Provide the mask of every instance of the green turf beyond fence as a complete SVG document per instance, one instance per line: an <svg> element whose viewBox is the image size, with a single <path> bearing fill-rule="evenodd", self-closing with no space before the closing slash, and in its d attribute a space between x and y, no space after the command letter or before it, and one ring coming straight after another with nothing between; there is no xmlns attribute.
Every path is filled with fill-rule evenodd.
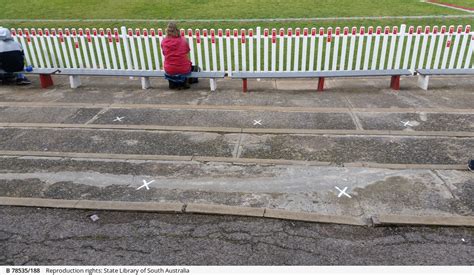
<svg viewBox="0 0 474 275"><path fill-rule="evenodd" d="M332 17L379 16L446 15L451 14L466 14L463 12L424 3L418 0L291 0L193 0L118 0L83 0L79 1L65 0L1 0L2 11L0 15L0 19L114 19L198 19L225 19L232 18L236 19L251 18L299 18Z"/></svg>
<svg viewBox="0 0 474 275"><path fill-rule="evenodd" d="M474 14L425 3L418 0L316 0L163 0L106 0L102 1L92 0L73 1L69 0L0 0L0 25L10 28L119 28L124 24L132 28L164 28L169 20L178 21L181 28L204 29L218 28L227 29L255 28L259 26L263 28L284 28L341 27L398 26L402 24L418 26L451 25L474 25Z"/></svg>

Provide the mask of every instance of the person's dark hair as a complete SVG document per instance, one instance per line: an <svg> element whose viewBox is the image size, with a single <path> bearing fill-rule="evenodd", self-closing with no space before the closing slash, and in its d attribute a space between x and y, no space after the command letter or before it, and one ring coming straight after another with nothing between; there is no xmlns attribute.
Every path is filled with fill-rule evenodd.
<svg viewBox="0 0 474 275"><path fill-rule="evenodd" d="M167 37L179 37L180 35L180 33L177 27L176 23L172 22L169 22L166 29L166 33Z"/></svg>

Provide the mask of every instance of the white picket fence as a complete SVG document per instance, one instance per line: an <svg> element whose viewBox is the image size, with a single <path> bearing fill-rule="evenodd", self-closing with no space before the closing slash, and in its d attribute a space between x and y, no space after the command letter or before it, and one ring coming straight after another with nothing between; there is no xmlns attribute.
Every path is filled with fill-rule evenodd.
<svg viewBox="0 0 474 275"><path fill-rule="evenodd" d="M181 35L187 39L191 47L190 57L193 63L201 67L203 71L227 72L230 76L233 72L291 72L357 70L409 69L452 69L473 68L474 33L469 26L431 27L402 27L350 28L290 29L272 29L224 30L181 30ZM129 29L122 27L120 31L116 29L84 29L23 29L11 30L15 40L21 43L25 51L26 62L36 68L72 68L114 70L162 70L164 57L160 45L165 36L161 29Z"/></svg>

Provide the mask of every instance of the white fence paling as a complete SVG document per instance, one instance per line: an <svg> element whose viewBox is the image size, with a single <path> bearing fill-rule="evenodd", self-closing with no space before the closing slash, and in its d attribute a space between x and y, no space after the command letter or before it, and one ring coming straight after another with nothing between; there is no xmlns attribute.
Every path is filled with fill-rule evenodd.
<svg viewBox="0 0 474 275"><path fill-rule="evenodd" d="M218 36L219 54L219 70L221 71L225 71L225 65L224 44L223 31L224 30L220 29L218 31Z"/></svg>
<svg viewBox="0 0 474 275"><path fill-rule="evenodd" d="M335 31L334 44L334 49L332 63L332 70L335 71L337 70L338 59L339 53L339 41L341 32L339 27L337 27Z"/></svg>
<svg viewBox="0 0 474 275"><path fill-rule="evenodd" d="M296 28L295 31L295 49L293 59L293 71L298 71L299 69L299 63L300 51L299 53L300 47L300 35L301 33L300 28Z"/></svg>
<svg viewBox="0 0 474 275"><path fill-rule="evenodd" d="M247 71L247 64L246 60L247 56L246 51L246 44L247 40L246 38L245 31L243 28L241 31L241 36L240 40L241 46L241 59L242 71Z"/></svg>
<svg viewBox="0 0 474 275"><path fill-rule="evenodd" d="M234 49L233 53L234 57L234 70L238 72L239 70L240 72L239 59L239 47L238 39L239 41L238 31L239 30L235 29L233 31L233 41ZM199 64L202 64L202 62L199 62Z"/></svg>
<svg viewBox="0 0 474 275"><path fill-rule="evenodd" d="M438 69L473 68L474 34L469 26L416 27L403 25L399 27L388 27L348 28L333 28L276 29L258 29L224 30L180 30L180 34L186 39L190 46L190 60L204 71L223 72L230 74L235 71L274 71L287 72L310 71L363 70L406 69L414 70L424 68ZM161 29L129 29L122 27L120 33L118 29L77 29L50 29L16 29L12 29L13 38L21 44L24 50L27 64L37 68L79 68L109 70L163 70L164 56L161 47L164 35Z"/></svg>
<svg viewBox="0 0 474 275"><path fill-rule="evenodd" d="M458 61L456 67L456 68L460 68L462 65L463 58L465 53L466 52L462 50L465 49L469 38L467 35L463 35L463 38L462 43L460 49L461 49L459 54ZM470 31L470 26L466 26L465 33L469 33ZM474 41L474 36L470 39L473 39ZM468 61L471 58L467 58Z"/></svg>
<svg viewBox="0 0 474 275"><path fill-rule="evenodd" d="M231 55L232 57L231 49L231 45L230 30L228 29L226 29L226 51L227 69L227 73L232 72L232 60ZM192 35L192 33L188 34L191 35ZM195 62L194 64L196 64Z"/></svg>
<svg viewBox="0 0 474 275"><path fill-rule="evenodd" d="M269 41L269 31L268 29L264 29L263 42L264 42L263 46L264 60L263 71L268 71L269 69L268 65L269 63L269 45L268 47Z"/></svg>
<svg viewBox="0 0 474 275"><path fill-rule="evenodd" d="M249 51L249 71L254 71L254 38L253 29L249 29L248 33L249 39L248 43Z"/></svg>
<svg viewBox="0 0 474 275"><path fill-rule="evenodd" d="M113 69L118 69L118 65L117 60L118 56L116 55L115 48L115 44L117 43L114 43L111 29L108 29L106 30L108 43L112 60ZM121 53L119 51L119 53L121 57Z"/></svg>

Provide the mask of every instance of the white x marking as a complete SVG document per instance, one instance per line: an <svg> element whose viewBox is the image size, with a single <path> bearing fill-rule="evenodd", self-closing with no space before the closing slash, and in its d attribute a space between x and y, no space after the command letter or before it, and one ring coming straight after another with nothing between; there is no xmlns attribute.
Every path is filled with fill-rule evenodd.
<svg viewBox="0 0 474 275"><path fill-rule="evenodd" d="M262 125L261 122L263 120L257 120L259 121L255 120L254 119L254 124L252 125Z"/></svg>
<svg viewBox="0 0 474 275"><path fill-rule="evenodd" d="M114 122L117 121L122 122L122 119L124 119L124 117L115 117L117 118L113 120Z"/></svg>
<svg viewBox="0 0 474 275"><path fill-rule="evenodd" d="M348 188L349 187L345 187L342 191L339 187L336 186L335 188L341 192L338 194L338 197L342 197L340 196L344 195L350 198L352 197L350 195L346 193L346 191Z"/></svg>
<svg viewBox="0 0 474 275"><path fill-rule="evenodd" d="M401 123L403 123L405 127L408 126L414 126L410 124L410 121L406 121L408 122L401 121Z"/></svg>
<svg viewBox="0 0 474 275"><path fill-rule="evenodd" d="M153 180L149 182L148 182L145 180L143 180L143 182L144 184L136 189L137 190L138 190L144 187L148 190L150 189L148 185L154 182L156 180Z"/></svg>

